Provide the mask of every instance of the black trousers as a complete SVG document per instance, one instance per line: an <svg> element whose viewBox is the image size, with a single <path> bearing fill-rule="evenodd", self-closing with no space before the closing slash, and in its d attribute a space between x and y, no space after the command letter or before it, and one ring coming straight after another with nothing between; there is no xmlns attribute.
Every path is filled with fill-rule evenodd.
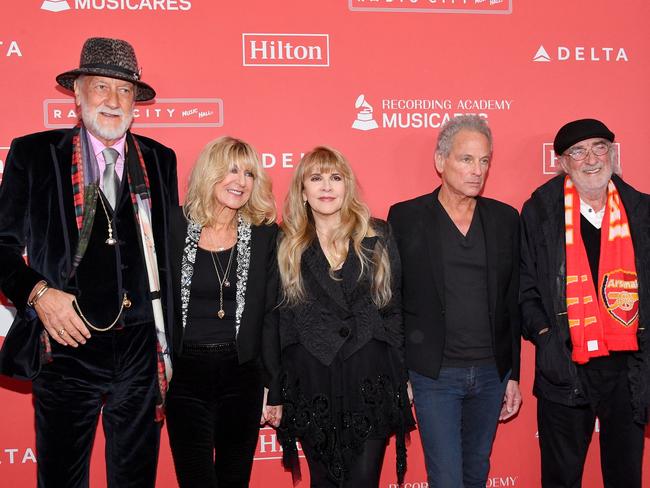
<svg viewBox="0 0 650 488"><path fill-rule="evenodd" d="M156 341L154 323L106 332L93 332L87 343L76 348L62 346L51 340L54 361L44 366L42 372L33 382L33 390L36 420L37 472L39 488L84 488L89 486L89 462L100 411L106 440L105 455L108 488L143 488L155 486L161 424L155 421L155 406L157 397L156 354Z"/></svg>
<svg viewBox="0 0 650 488"><path fill-rule="evenodd" d="M590 403L586 406L570 407L539 398L537 411L542 470L542 487L547 488L581 488L584 464L594 428L595 417L599 418L600 436L601 468L604 488L641 488L641 479L644 438L644 426L633 422L633 418L627 370L600 370L581 368L580 377Z"/></svg>
<svg viewBox="0 0 650 488"><path fill-rule="evenodd" d="M303 443L302 448L308 463L310 475L310 488L377 488L379 484L382 465L387 444L387 439L367 439L364 444L362 452L355 459L353 465L349 467L349 470L341 484L334 482L328 475L327 467L319 461L315 452L308 444Z"/></svg>
<svg viewBox="0 0 650 488"><path fill-rule="evenodd" d="M185 352L183 356L174 360L174 373L167 399L167 426L177 479L181 488L243 488L248 487L258 435L263 398L263 383L261 361L252 361L239 365L234 347L227 352Z"/></svg>

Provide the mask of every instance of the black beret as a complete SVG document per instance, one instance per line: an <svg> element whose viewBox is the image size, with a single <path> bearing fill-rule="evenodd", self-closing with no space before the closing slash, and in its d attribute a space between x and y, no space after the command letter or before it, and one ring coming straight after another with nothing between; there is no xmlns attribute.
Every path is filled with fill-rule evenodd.
<svg viewBox="0 0 650 488"><path fill-rule="evenodd" d="M601 121L594 119L580 119L565 124L557 133L555 137L553 146L556 155L560 155L574 144L583 140L591 138L603 138L613 142L615 137L614 133L609 130Z"/></svg>

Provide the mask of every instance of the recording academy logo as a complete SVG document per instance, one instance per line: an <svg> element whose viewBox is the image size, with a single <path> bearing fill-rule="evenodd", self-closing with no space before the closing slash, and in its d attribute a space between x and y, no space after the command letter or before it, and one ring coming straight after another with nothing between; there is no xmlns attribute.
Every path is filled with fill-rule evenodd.
<svg viewBox="0 0 650 488"><path fill-rule="evenodd" d="M391 12L443 13L468 14L508 14L512 13L512 4L513 0L444 0L440 1L432 0L348 0L348 8L352 11L368 12L372 11Z"/></svg>
<svg viewBox="0 0 650 488"><path fill-rule="evenodd" d="M189 11L192 7L191 0L44 0L41 5L42 10L53 12L61 12L71 10L98 10L96 11L109 10L144 11Z"/></svg>
<svg viewBox="0 0 650 488"><path fill-rule="evenodd" d="M378 125L373 116L373 107L365 100L365 96L362 94L357 97L354 108L359 109L357 113L356 118L352 125L352 128L364 131L372 130L378 128Z"/></svg>
<svg viewBox="0 0 650 488"><path fill-rule="evenodd" d="M46 11L57 12L68 10L71 8L67 0L46 0L41 4L41 9Z"/></svg>
<svg viewBox="0 0 650 488"><path fill-rule="evenodd" d="M556 56L553 58L547 49L541 44L533 56L532 61L546 63L553 61L564 62L570 61L583 62L629 62L629 57L624 47L606 47L584 46L567 46L559 45L553 50L549 50Z"/></svg>
<svg viewBox="0 0 650 488"><path fill-rule="evenodd" d="M303 34L253 33L242 33L242 60L244 66L285 67L329 67L330 62L329 43L329 34Z"/></svg>
<svg viewBox="0 0 650 488"><path fill-rule="evenodd" d="M493 488L518 487L518 476L490 476L486 481L486 488Z"/></svg>
<svg viewBox="0 0 650 488"><path fill-rule="evenodd" d="M546 175L554 175L561 171L561 167L557 156L553 148L553 143L543 143L543 162L542 173ZM619 169L621 165L621 152L619 143L613 143L616 150L616 164Z"/></svg>
<svg viewBox="0 0 650 488"><path fill-rule="evenodd" d="M215 127L223 127L224 119L224 113L223 100L218 98L171 98L167 99L157 98L153 104L136 105L134 112L134 118L133 127L180 128ZM45 99L44 104L44 124L46 128L70 127L77 123L78 117L73 99Z"/></svg>
<svg viewBox="0 0 650 488"><path fill-rule="evenodd" d="M365 131L376 129L423 129L438 128L452 118L461 115L478 115L487 119L492 113L502 111L510 111L514 102L510 99L498 98L462 98L456 99L444 98L383 98L379 102L370 100L365 94L360 94L354 103L355 113L355 118L350 128Z"/></svg>

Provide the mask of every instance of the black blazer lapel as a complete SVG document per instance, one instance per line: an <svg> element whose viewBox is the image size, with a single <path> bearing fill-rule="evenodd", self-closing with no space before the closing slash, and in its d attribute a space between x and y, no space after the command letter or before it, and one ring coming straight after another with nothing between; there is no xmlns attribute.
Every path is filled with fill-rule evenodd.
<svg viewBox="0 0 650 488"><path fill-rule="evenodd" d="M71 173L72 165L72 139L76 129L74 129L66 133L66 134L57 145L51 145L50 150L57 188L59 215L57 216L60 220L61 224L61 230L65 248L65 276L61 277L64 282L70 274L72 263L72 257L76 249L78 238L78 231L75 212Z"/></svg>
<svg viewBox="0 0 650 488"><path fill-rule="evenodd" d="M498 233L497 224L493 216L482 199L478 196L476 209L477 208L483 229L486 253L487 271L488 300L490 323L494 331L494 314L496 309L496 305L498 285L498 270L500 264L498 260L498 251L502 233Z"/></svg>
<svg viewBox="0 0 650 488"><path fill-rule="evenodd" d="M442 261L442 248L439 233L439 228L440 224L437 211L433 206L437 204L437 200L440 187L438 187L430 196L422 208L422 217L418 223L422 229L422 233L426 241L426 248L429 255L427 261L430 263L432 275L438 297L441 304L444 310L444 271ZM423 255L423 263L426 257Z"/></svg>

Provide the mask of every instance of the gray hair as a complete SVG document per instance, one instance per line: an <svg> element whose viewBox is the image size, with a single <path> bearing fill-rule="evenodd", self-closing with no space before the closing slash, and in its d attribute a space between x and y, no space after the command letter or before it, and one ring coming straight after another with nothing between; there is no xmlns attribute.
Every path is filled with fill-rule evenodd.
<svg viewBox="0 0 650 488"><path fill-rule="evenodd" d="M477 132L484 135L488 141L491 154L493 145L492 134L485 118L477 115L461 115L450 119L443 125L438 135L435 153L445 158L449 156L453 142L454 137L462 130Z"/></svg>

